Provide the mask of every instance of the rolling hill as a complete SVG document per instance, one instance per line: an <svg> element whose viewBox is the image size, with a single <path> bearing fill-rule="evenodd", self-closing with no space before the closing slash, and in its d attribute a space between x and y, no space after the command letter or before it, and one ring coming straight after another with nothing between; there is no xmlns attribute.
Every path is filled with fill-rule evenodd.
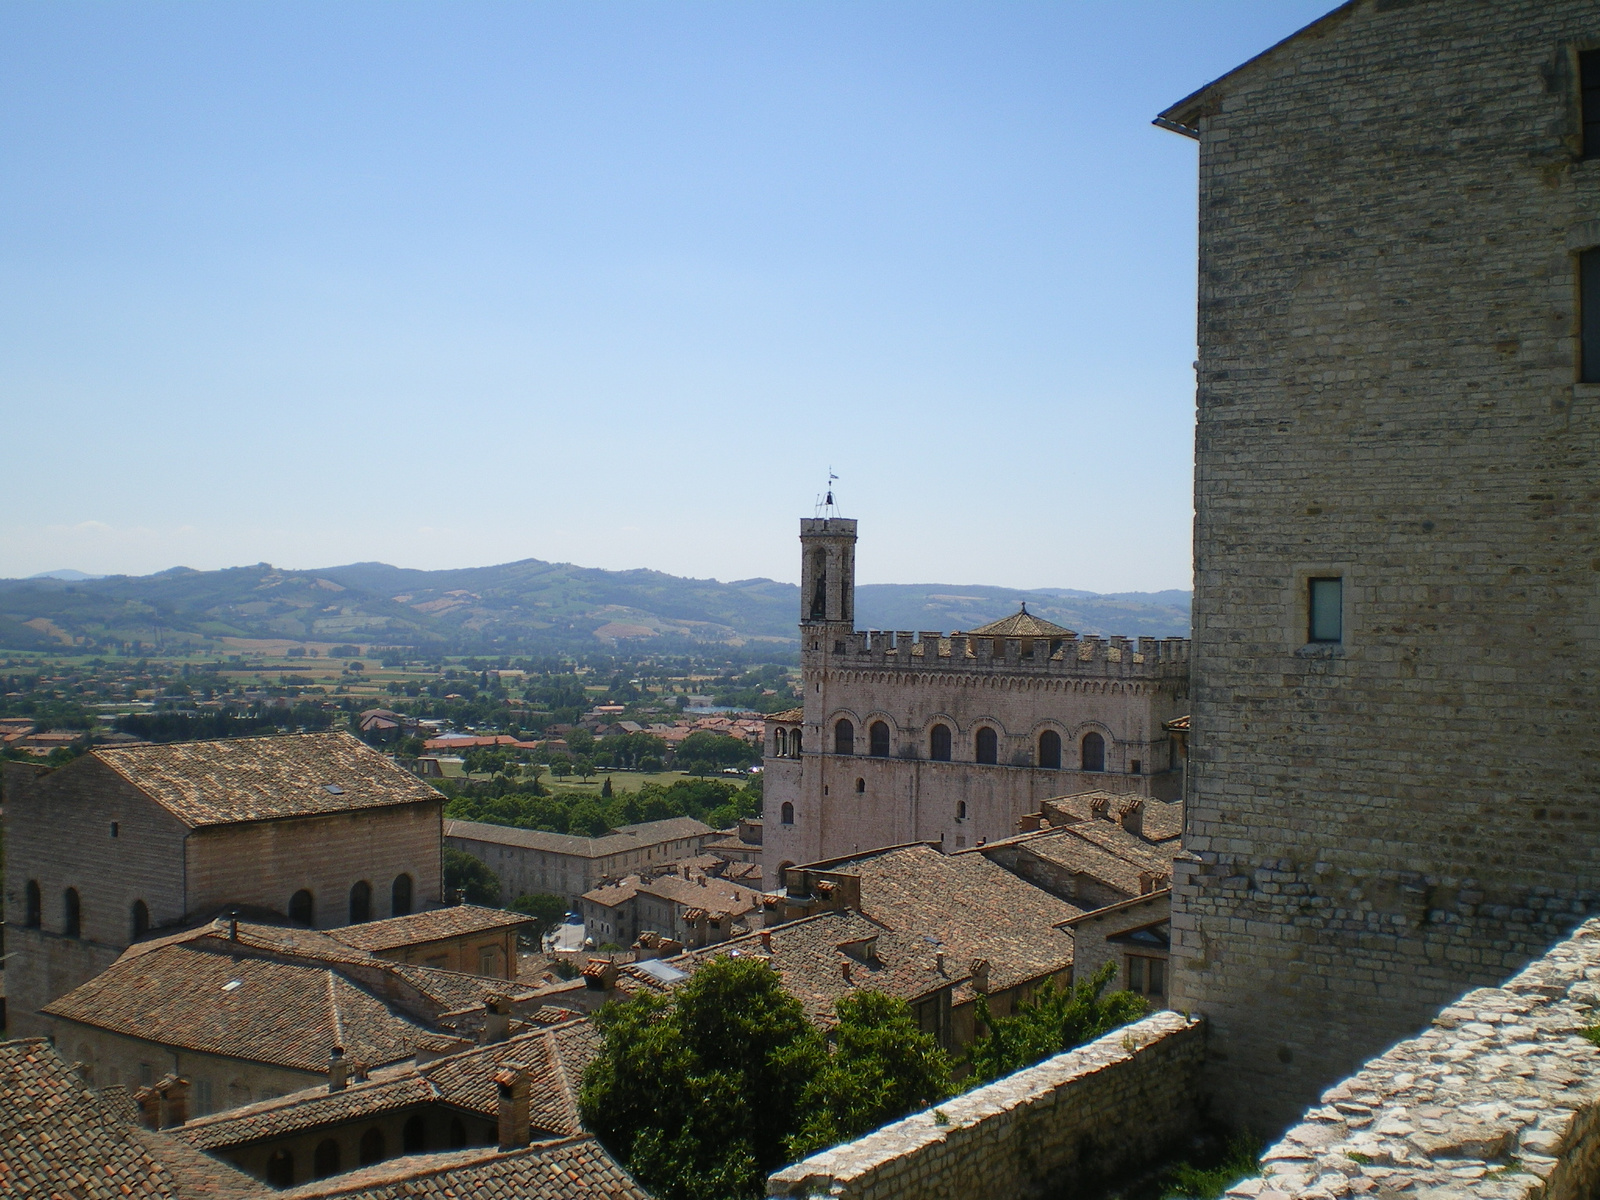
<svg viewBox="0 0 1600 1200"><path fill-rule="evenodd" d="M372 562L296 572L264 564L204 572L179 567L153 575L0 580L0 648L22 650L190 645L221 649L239 639L418 647L448 653L565 653L623 645L634 651L675 652L718 645L786 655L794 649L800 590L794 585L759 578L730 582L690 579L647 570L607 571L531 559L494 566L441 571L413 570ZM858 622L862 627L946 631L969 628L1011 612L1025 599L1034 613L1083 633L1163 636L1188 634L1189 592L1100 594L1064 589L1018 590L975 585L895 584L858 587Z"/></svg>

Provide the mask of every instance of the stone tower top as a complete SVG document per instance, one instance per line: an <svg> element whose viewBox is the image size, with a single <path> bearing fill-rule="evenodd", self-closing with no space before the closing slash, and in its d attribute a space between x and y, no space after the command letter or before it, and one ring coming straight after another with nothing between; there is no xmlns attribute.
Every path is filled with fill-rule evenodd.
<svg viewBox="0 0 1600 1200"><path fill-rule="evenodd" d="M854 629L854 556L857 537L857 520L838 517L802 518L800 534L802 554L801 605L800 621L802 625L837 624Z"/></svg>

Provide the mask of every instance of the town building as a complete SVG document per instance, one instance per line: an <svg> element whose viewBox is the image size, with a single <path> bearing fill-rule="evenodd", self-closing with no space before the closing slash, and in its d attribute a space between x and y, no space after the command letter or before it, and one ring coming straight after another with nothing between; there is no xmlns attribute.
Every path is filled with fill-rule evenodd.
<svg viewBox="0 0 1600 1200"><path fill-rule="evenodd" d="M325 928L433 907L441 900L440 828L442 796L347 733L331 733L95 749L55 771L13 762L5 765L4 831L8 1014L13 1034L43 1033L38 1009L108 967L124 949L155 931L183 926L235 906L272 913L304 925Z"/></svg>
<svg viewBox="0 0 1600 1200"><path fill-rule="evenodd" d="M578 910L584 921L586 937L597 946L612 944L622 947L630 946L641 934L651 932L693 949L722 941L750 929L752 922L760 924L763 894L757 889L741 886L683 863L627 877L584 893Z"/></svg>
<svg viewBox="0 0 1600 1200"><path fill-rule="evenodd" d="M531 921L524 913L465 904L330 930L329 936L343 944L389 960L457 972L507 979L516 979L518 937Z"/></svg>
<svg viewBox="0 0 1600 1200"><path fill-rule="evenodd" d="M1600 11L1591 0L1495 4L1352 0L1164 111L1156 123L1198 141L1200 265L1193 692L1185 858L1176 865L1172 902L1173 1006L1205 1015L1217 1115L1267 1132L1281 1127L1362 1061L1417 1031L1466 990L1498 984L1541 954L1600 902L1600 763L1593 727L1600 692L1595 469L1600 443Z"/></svg>
<svg viewBox="0 0 1600 1200"><path fill-rule="evenodd" d="M1170 943L1170 889L1166 887L1066 919L1063 924L1074 936L1074 979L1078 982L1091 981L1107 962L1116 962L1116 970L1106 986L1108 991L1129 990L1144 996L1154 1010L1168 1007Z"/></svg>
<svg viewBox="0 0 1600 1200"><path fill-rule="evenodd" d="M508 901L522 894L552 894L565 897L575 912L582 896L605 881L699 855L705 843L717 834L711 827L691 818L672 818L617 827L601 837L586 837L448 819L444 824L445 844L481 860L501 879L502 899Z"/></svg>
<svg viewBox="0 0 1600 1200"><path fill-rule="evenodd" d="M1181 639L1083 637L1023 611L966 633L857 631L854 620L856 521L829 515L801 521L802 603L800 630L804 707L766 719L763 872L770 887L786 866L917 841L937 841L949 852L1010 836L1044 799L1090 788L1175 801L1182 796L1182 763L1164 723L1188 711L1188 641Z"/></svg>

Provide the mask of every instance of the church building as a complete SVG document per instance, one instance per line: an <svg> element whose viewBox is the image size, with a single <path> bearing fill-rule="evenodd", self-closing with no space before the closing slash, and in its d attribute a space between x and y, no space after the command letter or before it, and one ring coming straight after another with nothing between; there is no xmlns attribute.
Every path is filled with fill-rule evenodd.
<svg viewBox="0 0 1600 1200"><path fill-rule="evenodd" d="M854 624L856 520L824 515L801 521L802 576L801 649L804 707L768 718L766 731L763 869L767 886L777 886L783 867L917 841L937 841L948 852L1007 837L1047 798L1094 789L1171 800L1182 798L1182 758L1165 724L1188 711L1188 640L1082 636L1025 611L967 632L858 631Z"/></svg>

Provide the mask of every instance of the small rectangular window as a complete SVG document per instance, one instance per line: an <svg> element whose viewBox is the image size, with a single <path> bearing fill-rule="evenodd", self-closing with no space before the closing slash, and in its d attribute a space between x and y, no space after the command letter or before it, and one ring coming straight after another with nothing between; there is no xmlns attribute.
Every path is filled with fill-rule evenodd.
<svg viewBox="0 0 1600 1200"><path fill-rule="evenodd" d="M1164 993L1164 963L1158 959L1151 959L1149 963L1149 994L1159 995Z"/></svg>
<svg viewBox="0 0 1600 1200"><path fill-rule="evenodd" d="M1129 956L1126 961L1127 985L1126 990L1142 994L1145 988L1144 979L1144 962L1142 958Z"/></svg>
<svg viewBox="0 0 1600 1200"><path fill-rule="evenodd" d="M1582 98L1583 152L1585 157L1600 157L1600 50L1591 50L1579 53L1579 66Z"/></svg>
<svg viewBox="0 0 1600 1200"><path fill-rule="evenodd" d="M1342 577L1314 578L1308 581L1309 619L1308 641L1318 643L1337 643L1342 641Z"/></svg>
<svg viewBox="0 0 1600 1200"><path fill-rule="evenodd" d="M1600 248L1592 248L1581 253L1579 261L1580 381L1588 383L1600 382Z"/></svg>

